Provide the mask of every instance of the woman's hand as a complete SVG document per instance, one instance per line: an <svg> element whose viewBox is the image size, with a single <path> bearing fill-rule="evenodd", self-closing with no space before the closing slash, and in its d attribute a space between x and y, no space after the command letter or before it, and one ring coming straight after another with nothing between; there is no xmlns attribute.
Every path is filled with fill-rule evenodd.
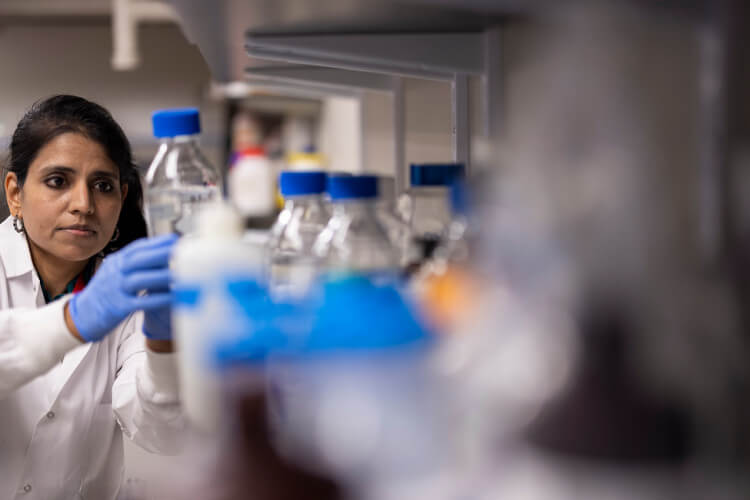
<svg viewBox="0 0 750 500"><path fill-rule="evenodd" d="M171 296L168 290L171 278L168 266L169 256L173 245L177 239L175 234L153 238L142 238L130 244L119 251L108 256L103 262L87 286L72 298L66 306L66 315L74 327L71 331L85 341L98 341L131 313L137 310L151 311L164 310L171 302ZM146 295L138 295L141 290L150 290Z"/></svg>
<svg viewBox="0 0 750 500"><path fill-rule="evenodd" d="M144 312L143 333L147 337L146 344L150 350L160 353L173 352L174 350L172 340L171 315L171 309L169 306ZM169 290L160 290L167 292Z"/></svg>

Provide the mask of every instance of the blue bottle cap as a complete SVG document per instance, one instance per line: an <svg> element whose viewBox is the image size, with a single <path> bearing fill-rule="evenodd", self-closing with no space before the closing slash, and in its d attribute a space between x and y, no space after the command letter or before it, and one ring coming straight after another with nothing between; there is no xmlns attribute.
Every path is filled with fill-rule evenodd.
<svg viewBox="0 0 750 500"><path fill-rule="evenodd" d="M359 199L376 198L378 194L377 187L377 177L373 175L355 175L351 176L329 176L327 183L327 191L332 201L351 199Z"/></svg>
<svg viewBox="0 0 750 500"><path fill-rule="evenodd" d="M300 195L317 194L325 192L326 186L326 175L324 172L312 171L306 172L281 172L279 179L280 192L284 196L291 196Z"/></svg>
<svg viewBox="0 0 750 500"><path fill-rule="evenodd" d="M374 175L333 175L328 177L326 188L332 201L341 200L357 199L376 198L378 195L378 178Z"/></svg>
<svg viewBox="0 0 750 500"><path fill-rule="evenodd" d="M155 111L152 115L153 132L155 137L160 138L173 137L181 135L193 135L201 132L199 110L196 108L180 108L178 109L168 109Z"/></svg>
<svg viewBox="0 0 750 500"><path fill-rule="evenodd" d="M465 168L463 164L457 163L451 163L447 164L410 164L410 175L411 185L420 187L431 186L449 186L456 180L464 177L465 173Z"/></svg>

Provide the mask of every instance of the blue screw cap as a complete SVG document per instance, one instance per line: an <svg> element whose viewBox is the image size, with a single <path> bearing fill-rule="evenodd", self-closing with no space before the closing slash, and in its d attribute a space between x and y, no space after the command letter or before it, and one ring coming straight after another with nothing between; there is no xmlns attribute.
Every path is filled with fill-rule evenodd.
<svg viewBox="0 0 750 500"><path fill-rule="evenodd" d="M201 132L199 109L195 108L180 108L178 109L168 109L155 111L152 115L153 132L155 137L162 138L173 137L183 135L193 135Z"/></svg>
<svg viewBox="0 0 750 500"><path fill-rule="evenodd" d="M324 193L326 189L326 175L324 172L312 171L307 172L281 172L279 179L279 185L282 196L292 196Z"/></svg>
<svg viewBox="0 0 750 500"><path fill-rule="evenodd" d="M458 163L450 163L446 164L410 164L410 175L411 185L419 187L434 186L450 186L457 180L462 179L465 175L465 165Z"/></svg>
<svg viewBox="0 0 750 500"><path fill-rule="evenodd" d="M328 176L327 191L332 201L351 199L359 199L376 198L378 194L377 186L378 182L377 177L372 175L355 175L351 176Z"/></svg>

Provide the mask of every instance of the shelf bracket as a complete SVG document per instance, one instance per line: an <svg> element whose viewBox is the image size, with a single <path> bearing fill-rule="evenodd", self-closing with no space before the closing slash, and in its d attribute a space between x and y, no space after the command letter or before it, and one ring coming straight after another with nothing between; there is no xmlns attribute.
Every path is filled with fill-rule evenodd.
<svg viewBox="0 0 750 500"><path fill-rule="evenodd" d="M307 65L273 65L269 66L247 67L245 75L248 81L260 81L270 84L275 83L304 86L309 85L321 89L329 89L332 94L342 93L349 94L353 90L364 90L391 94L393 86L393 77L386 75L374 73L351 71L327 67Z"/></svg>
<svg viewBox="0 0 750 500"><path fill-rule="evenodd" d="M246 37L246 50L251 57L300 64L412 77L450 81L455 73L478 74L483 73L483 38L481 33L391 33L387 34L343 34L286 36L250 34Z"/></svg>
<svg viewBox="0 0 750 500"><path fill-rule="evenodd" d="M261 81L271 85L275 82L289 86L313 88L334 93L343 93L362 90L392 93L394 101L394 155L397 193L406 188L404 96L402 77L413 77L449 82L451 86L451 124L453 159L469 168L471 156L470 146L472 133L470 127L469 76L480 76L482 85L482 135L489 139L497 132L500 110L500 92L497 88L500 81L500 30L496 27L481 33L394 33L370 34L286 35L249 34L246 38L246 48L249 56L292 64L250 68L246 74L251 81Z"/></svg>
<svg viewBox="0 0 750 500"><path fill-rule="evenodd" d="M392 97L393 107L393 127L394 149L394 167L395 171L394 180L394 189L396 198L407 189L408 183L407 175L405 145L406 141L405 118L405 106L404 87L403 80L399 77L393 77Z"/></svg>
<svg viewBox="0 0 750 500"><path fill-rule="evenodd" d="M502 89L501 70L502 58L501 29L497 27L491 27L484 34L484 48L483 52L484 62L484 70L481 78L482 110L483 115L482 119L483 125L482 135L487 139L494 139L499 132L500 121L503 114L501 95L502 97Z"/></svg>
<svg viewBox="0 0 750 500"><path fill-rule="evenodd" d="M453 160L459 163L463 163L468 172L470 153L470 139L471 135L469 119L469 101L468 78L466 74L455 74L451 86L451 101L452 105L451 122L451 128L453 152Z"/></svg>

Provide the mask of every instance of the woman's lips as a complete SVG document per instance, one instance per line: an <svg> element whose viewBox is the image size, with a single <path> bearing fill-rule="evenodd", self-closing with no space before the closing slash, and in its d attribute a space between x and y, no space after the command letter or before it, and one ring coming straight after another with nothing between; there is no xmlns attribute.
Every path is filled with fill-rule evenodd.
<svg viewBox="0 0 750 500"><path fill-rule="evenodd" d="M91 237L95 235L96 231L87 226L71 226L65 227L59 229L65 232L74 236L83 237Z"/></svg>

